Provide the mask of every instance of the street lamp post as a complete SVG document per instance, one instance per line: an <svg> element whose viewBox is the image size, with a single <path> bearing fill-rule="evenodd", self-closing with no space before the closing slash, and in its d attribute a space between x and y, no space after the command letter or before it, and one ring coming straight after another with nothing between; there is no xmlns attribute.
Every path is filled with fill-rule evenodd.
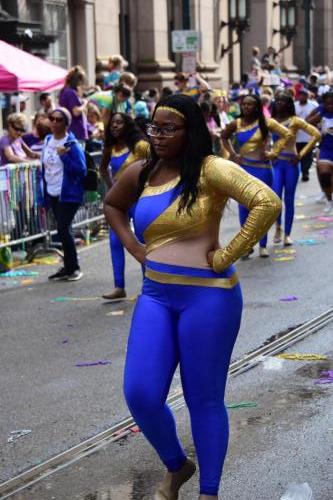
<svg viewBox="0 0 333 500"><path fill-rule="evenodd" d="M273 29L273 35L279 33L286 38L287 44L278 51L281 52L288 48L291 44L292 40L296 34L296 28L297 18L296 20L297 9L296 0L282 0L273 3L273 7L280 6L280 30Z"/></svg>
<svg viewBox="0 0 333 500"><path fill-rule="evenodd" d="M250 4L250 0L229 0L229 20L230 21L226 22L222 20L220 24L220 29L222 29L226 26L229 26L231 33L235 30L237 34L237 38L234 42L231 35L230 37L228 46L226 47L222 43L221 50L221 58L223 58L232 48L235 44L240 43L241 45L243 33L249 28ZM241 51L241 72L243 71L242 50Z"/></svg>
<svg viewBox="0 0 333 500"><path fill-rule="evenodd" d="M313 20L314 0L303 0L302 8L304 9L305 23L305 74L309 75L312 67L312 60L313 56L312 47Z"/></svg>

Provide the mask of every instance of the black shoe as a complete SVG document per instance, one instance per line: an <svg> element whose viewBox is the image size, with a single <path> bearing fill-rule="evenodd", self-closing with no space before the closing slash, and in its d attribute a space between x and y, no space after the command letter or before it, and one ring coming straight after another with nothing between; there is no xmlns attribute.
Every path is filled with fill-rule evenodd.
<svg viewBox="0 0 333 500"><path fill-rule="evenodd" d="M54 274L48 277L49 280L56 281L65 280L68 278L68 274L66 270L62 267Z"/></svg>
<svg viewBox="0 0 333 500"><path fill-rule="evenodd" d="M75 281L80 280L83 276L83 272L79 269L77 270L76 270L72 273L67 275L66 280L67 281Z"/></svg>
<svg viewBox="0 0 333 500"><path fill-rule="evenodd" d="M305 182L309 181L309 176L307 175L303 175L302 177L302 181Z"/></svg>

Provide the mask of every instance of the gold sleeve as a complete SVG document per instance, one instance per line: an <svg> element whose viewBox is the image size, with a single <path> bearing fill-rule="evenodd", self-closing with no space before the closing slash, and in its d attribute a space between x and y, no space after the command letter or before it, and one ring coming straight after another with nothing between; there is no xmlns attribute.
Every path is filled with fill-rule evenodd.
<svg viewBox="0 0 333 500"><path fill-rule="evenodd" d="M249 214L245 223L238 233L230 242L227 246L215 252L213 260L213 269L217 272L221 272L249 251L265 234L277 218L281 210L281 200L269 187L234 163L227 160L219 159L215 157L207 159L207 168L206 172L208 188L224 197L229 197L235 200L249 209Z"/></svg>
<svg viewBox="0 0 333 500"><path fill-rule="evenodd" d="M312 138L303 149L299 152L299 157L302 158L306 155L311 151L313 150L317 142L321 140L321 135L318 129L312 125L311 125L304 120L300 118L295 116L293 119L293 123L295 127L298 131L300 129L302 130L309 135L313 137Z"/></svg>
<svg viewBox="0 0 333 500"><path fill-rule="evenodd" d="M135 145L134 150L134 155L136 159L137 160L141 159L145 159L149 157L150 153L150 145L147 141L143 140L139 140Z"/></svg>
<svg viewBox="0 0 333 500"><path fill-rule="evenodd" d="M135 144L133 152L129 155L121 167L115 175L114 180L118 179L121 174L133 163L139 160L143 160L149 157L150 153L150 145L147 141L141 140Z"/></svg>
<svg viewBox="0 0 333 500"><path fill-rule="evenodd" d="M269 131L278 134L280 138L274 145L271 150L273 154L272 158L276 158L280 152L284 149L289 141L292 140L293 136L291 132L277 121L271 118L266 120Z"/></svg>

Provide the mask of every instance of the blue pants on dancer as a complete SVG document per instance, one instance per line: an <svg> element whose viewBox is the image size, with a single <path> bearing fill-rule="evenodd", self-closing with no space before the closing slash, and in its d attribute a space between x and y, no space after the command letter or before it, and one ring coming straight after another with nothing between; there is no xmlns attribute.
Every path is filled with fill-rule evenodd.
<svg viewBox="0 0 333 500"><path fill-rule="evenodd" d="M166 402L173 375L179 364L184 395L190 414L193 436L200 468L200 494L217 495L228 443L228 418L224 400L225 387L232 350L239 330L242 310L242 296L233 265L221 274L209 269L198 269L147 261L143 288L136 305L129 338L124 380L125 397L133 417L170 472L175 472L181 468L186 459L185 453L178 439L174 418Z"/></svg>
<svg viewBox="0 0 333 500"><path fill-rule="evenodd" d="M270 187L272 187L273 183L273 171L269 161L259 161L248 158L243 158L242 167L245 170L250 174L262 181ZM239 219L242 227L245 222L249 213L248 209L242 205L239 204ZM267 244L267 233L260 241L260 248L266 248Z"/></svg>
<svg viewBox="0 0 333 500"><path fill-rule="evenodd" d="M286 153L280 153L279 158L274 162L273 167L274 172L273 189L278 196L282 199L284 199L285 213L285 236L290 236L294 217L295 194L300 172L299 164L292 163L292 160L296 157L292 154ZM277 221L278 225L281 225L282 217L280 213Z"/></svg>
<svg viewBox="0 0 333 500"><path fill-rule="evenodd" d="M109 232L109 241L111 256L112 265L113 269L114 283L115 287L123 289L125 288L125 251L123 245L114 231L110 227ZM128 214L130 219L132 219L135 211L135 206L133 206Z"/></svg>

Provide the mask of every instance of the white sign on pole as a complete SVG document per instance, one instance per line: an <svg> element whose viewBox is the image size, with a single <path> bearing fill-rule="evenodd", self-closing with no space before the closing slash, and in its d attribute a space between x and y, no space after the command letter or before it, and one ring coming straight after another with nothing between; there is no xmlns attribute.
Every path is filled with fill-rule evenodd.
<svg viewBox="0 0 333 500"><path fill-rule="evenodd" d="M194 52L183 52L182 55L182 72L186 73L191 74L196 72L196 53Z"/></svg>
<svg viewBox="0 0 333 500"><path fill-rule="evenodd" d="M172 31L172 52L196 52L200 50L200 32L192 30L181 30L177 31Z"/></svg>

